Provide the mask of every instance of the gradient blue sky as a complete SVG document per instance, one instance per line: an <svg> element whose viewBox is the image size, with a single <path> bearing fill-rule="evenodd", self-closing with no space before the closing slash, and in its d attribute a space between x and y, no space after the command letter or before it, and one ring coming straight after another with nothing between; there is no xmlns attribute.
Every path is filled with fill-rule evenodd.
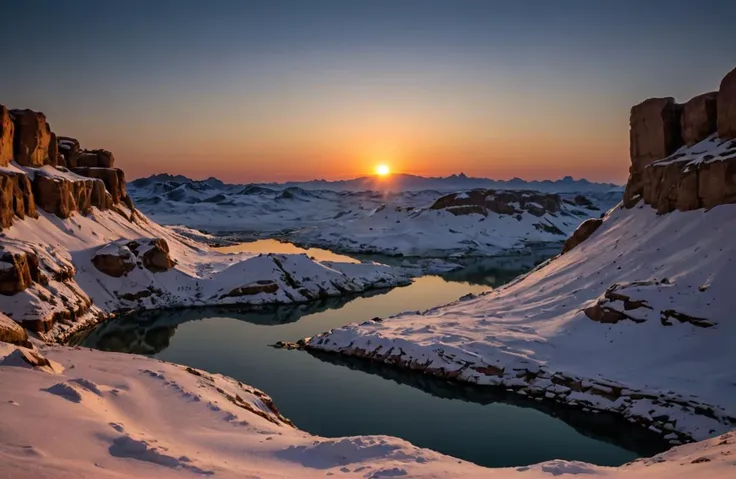
<svg viewBox="0 0 736 479"><path fill-rule="evenodd" d="M248 181L350 177L372 172L377 162L389 163L394 170L426 175L466 174L492 177L557 178L568 174L598 180L625 181L628 165L628 115L630 106L650 96L673 96L682 101L702 92L716 89L722 76L736 65L736 1L611 1L595 0L525 1L349 0L197 1L25 0L21 2L0 1L5 43L0 52L0 103L45 111L55 132L77 137L84 147L111 149L130 178L158 172L183 173L197 178L213 175L232 181Z"/></svg>

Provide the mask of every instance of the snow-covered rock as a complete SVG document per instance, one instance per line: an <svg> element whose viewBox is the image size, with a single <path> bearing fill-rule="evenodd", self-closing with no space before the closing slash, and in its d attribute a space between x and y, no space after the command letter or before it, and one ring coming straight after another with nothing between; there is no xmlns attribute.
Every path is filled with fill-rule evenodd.
<svg viewBox="0 0 736 479"><path fill-rule="evenodd" d="M620 191L598 194L556 194L517 190L471 190L445 195L433 190L391 193L374 191L354 192L337 192L325 190L307 190L296 187L278 189L259 186L213 185L207 182L177 181L154 182L135 180L128 188L138 207L156 221L221 233L230 232L254 236L275 235L302 246L314 246L355 253L433 257L499 255L511 252L525 252L541 243L560 245L582 220L598 216L620 200Z"/></svg>
<svg viewBox="0 0 736 479"><path fill-rule="evenodd" d="M64 220L44 212L37 218L16 219L0 242L6 252L0 263L0 284L11 295L0 297L0 311L48 339L61 339L117 310L125 309L237 304L287 304L304 302L320 298L409 284L410 276L387 266L369 263L353 264L314 261L305 255L282 255L224 254L211 250L208 246L186 238L136 213L134 222L115 211L101 211L94 209L89 217L75 213Z"/></svg>

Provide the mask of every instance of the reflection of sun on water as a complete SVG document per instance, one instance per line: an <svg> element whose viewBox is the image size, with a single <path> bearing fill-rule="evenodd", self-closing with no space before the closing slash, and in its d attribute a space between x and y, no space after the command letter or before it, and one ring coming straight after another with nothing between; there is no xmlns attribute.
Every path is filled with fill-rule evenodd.
<svg viewBox="0 0 736 479"><path fill-rule="evenodd" d="M376 167L376 174L381 176L385 176L389 174L390 173L390 169L388 165L384 164L381 164Z"/></svg>

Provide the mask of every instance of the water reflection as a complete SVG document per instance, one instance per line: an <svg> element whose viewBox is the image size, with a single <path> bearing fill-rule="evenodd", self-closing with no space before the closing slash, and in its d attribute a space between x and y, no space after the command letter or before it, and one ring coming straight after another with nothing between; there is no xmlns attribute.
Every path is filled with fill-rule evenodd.
<svg viewBox="0 0 736 479"><path fill-rule="evenodd" d="M462 401L486 405L498 403L533 409L540 411L551 417L558 418L574 428L579 433L589 438L610 443L645 456L652 456L670 448L660 435L641 427L630 423L619 416L608 413L592 413L568 406L544 401L539 401L507 391L503 388L487 387L479 387L464 383L447 380L359 358L349 357L318 351L307 351L309 355L325 362L380 377L398 384L410 386L439 398Z"/></svg>
<svg viewBox="0 0 736 479"><path fill-rule="evenodd" d="M463 270L440 276L419 276L410 286L292 306L249 308L205 308L141 313L105 322L90 333L76 339L77 344L112 351L142 354L226 375L266 391L275 400L283 414L309 433L330 437L377 434L395 435L420 446L491 467L522 465L558 458L585 461L602 465L617 465L661 450L659 438L612 416L586 414L572 408L528 400L496 390L472 387L339 356L279 350L266 346L281 340L295 340L351 323L408 311L420 311L456 300L467 293L479 293L501 284L536 264L541 259L530 256L486 259L467 259Z"/></svg>
<svg viewBox="0 0 736 479"><path fill-rule="evenodd" d="M167 348L179 325L193 321L199 321L215 317L226 317L256 325L273 326L293 323L306 316L319 314L331 309L340 309L348 303L359 298L371 298L388 293L391 290L381 289L357 295L333 297L296 305L274 305L241 307L235 306L223 306L162 311L158 310L137 312L103 323L93 330L74 337L68 343L72 345L83 344L88 347L105 351L150 355L156 354Z"/></svg>

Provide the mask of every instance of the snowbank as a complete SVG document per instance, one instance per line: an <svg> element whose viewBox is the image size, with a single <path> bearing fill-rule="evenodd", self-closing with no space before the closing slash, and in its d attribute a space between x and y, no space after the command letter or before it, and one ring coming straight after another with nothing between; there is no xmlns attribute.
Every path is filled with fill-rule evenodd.
<svg viewBox="0 0 736 479"><path fill-rule="evenodd" d="M534 479L572 473L580 477L639 478L731 478L736 439L731 433L700 443L679 447L650 459L639 460L619 468L606 468L583 463L558 460L519 468L489 469L411 445L404 440L383 436L323 438L295 429L266 394L230 378L140 356L100 352L78 348L42 345L39 353L0 342L0 384L13 384L13 388L0 388L0 408L4 422L0 432L0 473L3 477L64 478L202 477L241 478L305 478L330 476L373 479L394 477L421 478L469 477ZM39 363L34 369L28 361Z"/></svg>

